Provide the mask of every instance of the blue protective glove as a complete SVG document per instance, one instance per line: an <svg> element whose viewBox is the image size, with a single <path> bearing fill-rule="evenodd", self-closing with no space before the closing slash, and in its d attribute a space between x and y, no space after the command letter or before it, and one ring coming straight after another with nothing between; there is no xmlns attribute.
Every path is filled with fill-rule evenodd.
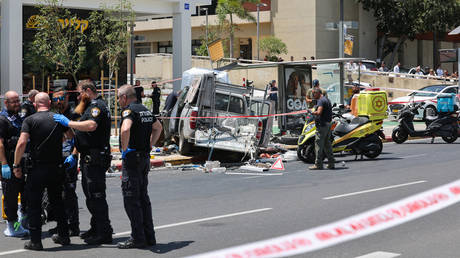
<svg viewBox="0 0 460 258"><path fill-rule="evenodd" d="M10 165L4 164L6 165L2 165L2 177L6 179L11 179L11 170L9 166Z"/></svg>
<svg viewBox="0 0 460 258"><path fill-rule="evenodd" d="M64 164L65 166L66 164L67 169L70 169L76 166L77 160L78 159L76 159L74 154L73 154L69 156L65 159Z"/></svg>
<svg viewBox="0 0 460 258"><path fill-rule="evenodd" d="M128 147L127 149L122 151L122 159L125 159L127 154L131 152L135 151L135 149L132 149Z"/></svg>
<svg viewBox="0 0 460 258"><path fill-rule="evenodd" d="M54 114L53 117L55 122L57 122L64 126L68 127L68 125L70 121L68 118L63 115L59 114Z"/></svg>

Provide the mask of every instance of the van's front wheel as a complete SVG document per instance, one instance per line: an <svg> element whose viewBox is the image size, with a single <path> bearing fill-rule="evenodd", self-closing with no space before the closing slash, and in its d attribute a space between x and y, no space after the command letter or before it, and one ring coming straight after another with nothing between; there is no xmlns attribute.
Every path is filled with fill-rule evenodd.
<svg viewBox="0 0 460 258"><path fill-rule="evenodd" d="M311 164L315 162L316 155L315 154L315 149L313 141L311 141L297 147L297 154L298 158L304 162L308 163L312 163Z"/></svg>

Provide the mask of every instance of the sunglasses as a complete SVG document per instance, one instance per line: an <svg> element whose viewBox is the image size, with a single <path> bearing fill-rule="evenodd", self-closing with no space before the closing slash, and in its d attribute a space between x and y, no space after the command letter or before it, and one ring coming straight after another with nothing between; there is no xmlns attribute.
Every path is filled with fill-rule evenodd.
<svg viewBox="0 0 460 258"><path fill-rule="evenodd" d="M64 101L65 100L65 96L62 96L58 97L53 97L52 100L54 102L60 101Z"/></svg>

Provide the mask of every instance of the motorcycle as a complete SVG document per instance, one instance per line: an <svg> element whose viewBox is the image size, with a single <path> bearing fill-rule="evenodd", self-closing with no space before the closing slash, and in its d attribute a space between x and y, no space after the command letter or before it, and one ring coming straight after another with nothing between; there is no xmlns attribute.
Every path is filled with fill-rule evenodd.
<svg viewBox="0 0 460 258"><path fill-rule="evenodd" d="M339 108L333 107L332 135L331 140L334 153L345 152L349 152L355 155L355 161L360 154L363 159L363 155L371 159L375 158L381 154L383 147L382 141L385 137L382 129L383 119L371 121L368 117L362 116L354 117L347 113L350 111L345 109L341 104ZM298 139L297 155L299 159L307 163L314 163L316 158L315 149L315 136L316 132L315 119L313 115L309 113L301 134Z"/></svg>
<svg viewBox="0 0 460 258"><path fill-rule="evenodd" d="M392 136L393 141L399 144L403 143L407 140L409 136L414 137L432 137L432 144L434 141L435 137L440 137L447 143L452 143L456 141L458 137L459 124L458 123L458 113L456 109L452 112L441 113L437 116L427 116L425 120L426 128L425 130L415 130L413 122L414 116L418 114L420 107L424 105L424 102L418 104L412 103L405 106L398 115L399 125L393 129Z"/></svg>

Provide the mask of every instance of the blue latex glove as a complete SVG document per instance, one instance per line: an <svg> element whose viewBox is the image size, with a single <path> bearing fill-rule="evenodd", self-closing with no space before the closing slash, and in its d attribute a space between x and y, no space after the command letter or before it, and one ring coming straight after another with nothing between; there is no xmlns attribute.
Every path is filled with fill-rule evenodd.
<svg viewBox="0 0 460 258"><path fill-rule="evenodd" d="M65 159L64 164L65 166L66 164L67 169L70 169L76 166L77 161L74 154L73 154L69 156Z"/></svg>
<svg viewBox="0 0 460 258"><path fill-rule="evenodd" d="M11 179L11 171L10 167L6 164L4 165L2 165L2 177L6 179Z"/></svg>
<svg viewBox="0 0 460 258"><path fill-rule="evenodd" d="M128 147L127 149L122 151L122 159L125 159L127 154L131 152L135 151L135 149L132 149Z"/></svg>
<svg viewBox="0 0 460 258"><path fill-rule="evenodd" d="M68 118L63 115L59 114L54 114L53 117L55 122L57 122L64 126L68 127L68 125L70 121Z"/></svg>

